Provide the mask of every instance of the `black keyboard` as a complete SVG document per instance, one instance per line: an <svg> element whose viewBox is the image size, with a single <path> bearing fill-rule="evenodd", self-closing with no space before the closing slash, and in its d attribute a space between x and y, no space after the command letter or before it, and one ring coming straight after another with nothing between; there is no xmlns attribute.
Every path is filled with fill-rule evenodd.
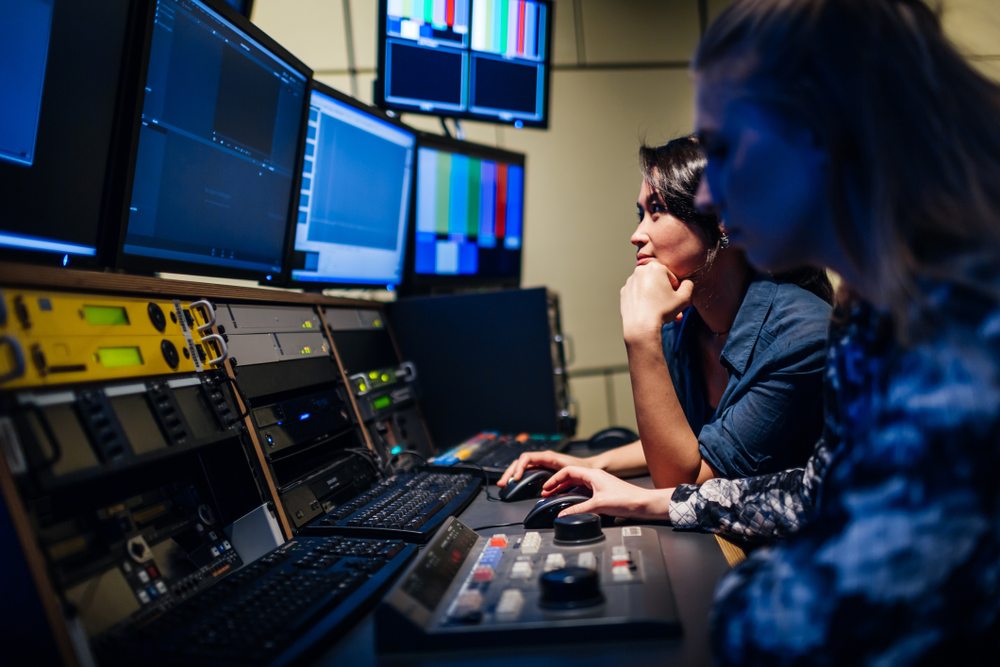
<svg viewBox="0 0 1000 667"><path fill-rule="evenodd" d="M551 450L561 451L569 442L560 434L503 434L485 430L462 443L429 460L432 465L448 467L460 467L464 465L470 465L485 472L489 481L496 481L506 468L524 452Z"/></svg>
<svg viewBox="0 0 1000 667"><path fill-rule="evenodd" d="M302 528L305 534L352 534L403 539L409 542L425 543L448 517L457 514L473 500L483 481L482 474L421 471L401 473L388 478L350 501L339 506Z"/></svg>
<svg viewBox="0 0 1000 667"><path fill-rule="evenodd" d="M160 614L145 618L142 622L116 628L95 643L102 664L123 665L265 665L273 667L285 665L323 647L375 603L380 595L417 549L400 541L361 538L300 536Z"/></svg>

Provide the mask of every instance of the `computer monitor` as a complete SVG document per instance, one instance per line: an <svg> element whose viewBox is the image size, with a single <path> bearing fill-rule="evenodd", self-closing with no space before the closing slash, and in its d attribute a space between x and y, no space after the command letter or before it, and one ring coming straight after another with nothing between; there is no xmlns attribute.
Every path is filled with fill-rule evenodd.
<svg viewBox="0 0 1000 667"><path fill-rule="evenodd" d="M225 0L228 5L245 17L249 19L251 17L254 0Z"/></svg>
<svg viewBox="0 0 1000 667"><path fill-rule="evenodd" d="M485 287L517 287L520 281L524 223L525 155L518 153L429 134L421 134L418 141L413 230L411 238L407 280L403 290L411 294Z"/></svg>
<svg viewBox="0 0 1000 667"><path fill-rule="evenodd" d="M266 282L280 276L290 222L308 109L308 86L312 71L225 3L201 0L155 0L147 37L144 88L118 258L119 267L144 272L173 271L258 279Z"/></svg>
<svg viewBox="0 0 1000 667"><path fill-rule="evenodd" d="M548 0L380 0L378 20L379 48L375 99L377 105L389 109L511 124L518 126L547 127L553 2Z"/></svg>
<svg viewBox="0 0 1000 667"><path fill-rule="evenodd" d="M393 289L402 282L407 226L409 219L416 136L413 130L376 109L363 104L319 82L313 82L298 210L289 264L291 281L301 285L326 286L376 285Z"/></svg>
<svg viewBox="0 0 1000 667"><path fill-rule="evenodd" d="M130 47L133 2L129 0L104 0L94 3L71 0L0 0L0 202L0 260L94 268L111 258L100 251L115 159L129 132L121 132L119 105L123 98L121 83L129 78L124 71Z"/></svg>

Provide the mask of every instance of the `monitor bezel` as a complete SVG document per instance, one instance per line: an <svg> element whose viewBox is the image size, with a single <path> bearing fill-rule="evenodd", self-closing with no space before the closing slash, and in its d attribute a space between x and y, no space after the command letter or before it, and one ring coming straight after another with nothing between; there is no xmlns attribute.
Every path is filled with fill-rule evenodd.
<svg viewBox="0 0 1000 667"><path fill-rule="evenodd" d="M273 272L204 263L191 262L126 253L124 249L128 226L130 205L138 153L141 116L145 101L145 92L153 34L156 0L146 0L147 14L143 28L138 90L131 127L127 167L123 183L123 194L119 217L118 232L115 245L115 268L129 272L149 275L162 272L171 272L213 277L257 280L261 284L271 285L278 281L285 270L284 245L278 255L282 265L279 270ZM252 38L305 77L305 92L296 147L288 209L282 239L287 239L288 231L298 207L298 192L300 188L300 175L308 117L310 86L314 71L223 0L198 0Z"/></svg>
<svg viewBox="0 0 1000 667"><path fill-rule="evenodd" d="M313 90L325 95L414 135L413 158L409 181L405 186L409 189L408 208L403 223L405 227L402 241L400 282L395 285L396 290L405 279L406 256L408 249L408 239L412 222L417 151L419 144L419 131L375 106L369 105L318 80L313 79L309 88L310 105ZM324 289L380 289L386 292L388 283L383 281L363 282L348 282L333 280L321 280L309 281L295 280L292 276L292 261L297 223L306 137L304 132L301 141L299 161L296 180L297 186L294 199L293 215L287 230L284 257L284 270L281 277L281 285L311 291L320 291Z"/></svg>
<svg viewBox="0 0 1000 667"><path fill-rule="evenodd" d="M407 238L406 260L403 283L400 287L400 295L412 295L515 288L520 287L523 271L524 234L526 226L527 194L528 186L527 181L526 154L488 145L471 142L433 133L419 132L417 139L417 149L413 179L410 228ZM415 273L418 181L419 177L419 152L421 148L428 148L480 158L500 161L520 166L525 171L524 188L522 199L522 242L517 251L517 271L515 276L484 276L461 274L438 275Z"/></svg>
<svg viewBox="0 0 1000 667"><path fill-rule="evenodd" d="M138 87L136 78L141 74L135 60L132 56L143 43L142 32L148 8L144 3L128 2L124 14L125 30L122 40L117 87L114 92L113 113L107 156L105 163L96 234L94 241L94 255L7 246L0 247L0 262L84 270L102 270L114 267L118 234L117 217L122 206L122 183L124 179L125 161L124 155L129 151L130 131ZM64 244L64 239L42 238L47 241ZM49 85L49 76L46 72L45 88ZM63 257L69 255L67 263L63 265ZM58 6L54 6L54 12L59 12Z"/></svg>
<svg viewBox="0 0 1000 667"><path fill-rule="evenodd" d="M388 0L379 0L376 19L377 45L377 62L376 77L373 83L373 98L375 106L400 114L408 113L445 118L464 119L521 128L548 129L549 125L551 95L552 45L555 4L552 0L534 0L547 6L548 18L546 28L546 52L542 61L544 65L543 83L542 118L538 121L519 119L505 120L493 115L477 113L469 111L427 111L406 106L395 105L385 99L386 40L387 42L386 20ZM471 17L471 6L474 0L469 0Z"/></svg>

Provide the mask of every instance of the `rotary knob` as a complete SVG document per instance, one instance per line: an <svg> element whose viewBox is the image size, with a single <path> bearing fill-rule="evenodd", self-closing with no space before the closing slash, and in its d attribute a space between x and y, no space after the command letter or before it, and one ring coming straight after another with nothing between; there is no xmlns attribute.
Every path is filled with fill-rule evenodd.
<svg viewBox="0 0 1000 667"><path fill-rule="evenodd" d="M557 517L554 522L554 540L555 544L573 545L586 544L601 541L605 537L601 528L601 521L598 515L591 513L583 513L564 517Z"/></svg>
<svg viewBox="0 0 1000 667"><path fill-rule="evenodd" d="M539 578L541 590L540 606L547 609L556 610L569 610L593 606L603 603L604 597L600 590L598 574L594 569L579 567L564 567L543 573Z"/></svg>

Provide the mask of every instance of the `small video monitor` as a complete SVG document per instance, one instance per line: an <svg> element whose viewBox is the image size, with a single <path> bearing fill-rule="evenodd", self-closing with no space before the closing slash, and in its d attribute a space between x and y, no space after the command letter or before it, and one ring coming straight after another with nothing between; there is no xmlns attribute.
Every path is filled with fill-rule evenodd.
<svg viewBox="0 0 1000 667"><path fill-rule="evenodd" d="M0 0L0 183L0 200L4 201L0 217L0 260L91 268L102 264L101 243L111 174L117 142L128 135L118 122L118 108L122 98L119 83L128 78L125 73L133 3L129 0L104 0L94 3L69 0Z"/></svg>
<svg viewBox="0 0 1000 667"><path fill-rule="evenodd" d="M379 50L375 97L377 105L389 109L533 127L547 127L553 3L549 0L380 0L378 20Z"/></svg>
<svg viewBox="0 0 1000 667"><path fill-rule="evenodd" d="M281 275L289 225L295 208L295 187L308 110L308 87L312 71L239 14L221 2L198 0L156 0L147 39L144 89L118 259L119 267L142 272L174 271L256 279L266 283Z"/></svg>
<svg viewBox="0 0 1000 667"><path fill-rule="evenodd" d="M444 292L487 287L518 287L520 280L524 225L525 158L522 154L436 135L421 134L418 140L414 211L414 228L411 236L409 269L404 291L408 293Z"/></svg>
<svg viewBox="0 0 1000 667"><path fill-rule="evenodd" d="M319 82L313 82L297 215L289 264L291 281L301 286L378 286L393 290L402 281L407 225L409 219L416 136L414 131L375 108L367 106Z"/></svg>

